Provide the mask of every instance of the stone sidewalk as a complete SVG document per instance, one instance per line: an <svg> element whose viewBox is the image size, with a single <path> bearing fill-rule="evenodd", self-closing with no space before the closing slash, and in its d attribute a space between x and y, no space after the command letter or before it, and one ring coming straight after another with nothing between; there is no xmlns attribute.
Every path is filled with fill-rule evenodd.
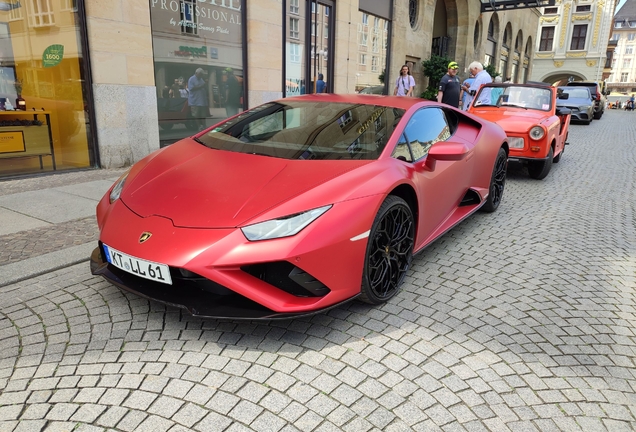
<svg viewBox="0 0 636 432"><path fill-rule="evenodd" d="M88 255L97 242L98 232L94 214L96 204L110 186L125 170L96 170L66 173L29 178L0 181L0 286L27 278L88 259Z"/></svg>

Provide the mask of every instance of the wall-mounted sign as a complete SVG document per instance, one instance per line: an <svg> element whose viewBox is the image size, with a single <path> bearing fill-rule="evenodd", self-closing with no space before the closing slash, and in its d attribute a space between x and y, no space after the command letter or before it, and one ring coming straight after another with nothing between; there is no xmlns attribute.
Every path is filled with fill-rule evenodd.
<svg viewBox="0 0 636 432"><path fill-rule="evenodd" d="M57 45L52 45L46 48L42 56L43 66L45 68L57 66L62 60L64 51L64 46L59 44L55 44Z"/></svg>
<svg viewBox="0 0 636 432"><path fill-rule="evenodd" d="M0 131L0 153L22 152L26 151L23 131Z"/></svg>
<svg viewBox="0 0 636 432"><path fill-rule="evenodd" d="M207 58L207 49L205 46L199 47L201 48L186 46L179 46L178 50L174 51L174 56L184 57Z"/></svg>

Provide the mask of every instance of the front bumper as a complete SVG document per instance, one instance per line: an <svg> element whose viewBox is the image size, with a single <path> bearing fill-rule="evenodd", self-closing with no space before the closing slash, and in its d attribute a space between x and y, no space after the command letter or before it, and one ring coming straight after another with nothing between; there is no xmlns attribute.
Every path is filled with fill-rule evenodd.
<svg viewBox="0 0 636 432"><path fill-rule="evenodd" d="M194 315L219 318L267 319L296 317L321 312L358 296L360 292L367 240L359 234L368 232L383 196L377 195L339 203L309 226L295 236L271 240L249 242L239 229L200 229L175 227L170 219L159 216L141 217L133 212L119 199L110 205L105 198L98 207L97 216L100 231L100 241L112 248L137 258L169 266L174 284L167 285L147 280L127 273L104 261L100 247L91 258L91 270L124 289L161 302L184 308ZM324 287L308 294L297 290L298 286L315 286L317 282ZM152 232L152 237L141 245L139 239L142 232ZM269 271L270 266L283 266L283 271Z"/></svg>
<svg viewBox="0 0 636 432"><path fill-rule="evenodd" d="M184 309L192 315L207 318L226 319L267 320L295 318L317 314L338 306L351 300L357 296L324 308L305 312L289 313L273 311L212 281L201 278L184 278L171 271L173 279L178 286L167 285L140 278L117 268L103 259L101 244L91 253L90 266L91 274L101 276L117 287L148 299L172 306Z"/></svg>

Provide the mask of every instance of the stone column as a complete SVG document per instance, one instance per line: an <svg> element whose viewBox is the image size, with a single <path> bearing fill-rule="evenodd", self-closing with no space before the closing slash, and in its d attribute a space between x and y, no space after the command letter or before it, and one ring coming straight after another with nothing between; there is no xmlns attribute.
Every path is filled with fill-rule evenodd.
<svg viewBox="0 0 636 432"><path fill-rule="evenodd" d="M159 148L159 138L156 89L155 84L149 4L148 0L86 0L86 8L90 58L91 62L95 108L99 152L102 168L112 168L130 165Z"/></svg>

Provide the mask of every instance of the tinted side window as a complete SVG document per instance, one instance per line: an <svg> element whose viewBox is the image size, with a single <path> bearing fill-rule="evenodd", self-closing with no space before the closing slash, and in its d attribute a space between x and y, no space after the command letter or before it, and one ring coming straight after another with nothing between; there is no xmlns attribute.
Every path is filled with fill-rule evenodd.
<svg viewBox="0 0 636 432"><path fill-rule="evenodd" d="M434 143L447 140L451 135L446 119L442 110L437 108L423 108L416 112L410 120L405 129L405 134L408 140L414 160L418 160L426 156L430 148Z"/></svg>
<svg viewBox="0 0 636 432"><path fill-rule="evenodd" d="M413 161L406 137L402 134L391 156L394 158L407 162L411 162Z"/></svg>

